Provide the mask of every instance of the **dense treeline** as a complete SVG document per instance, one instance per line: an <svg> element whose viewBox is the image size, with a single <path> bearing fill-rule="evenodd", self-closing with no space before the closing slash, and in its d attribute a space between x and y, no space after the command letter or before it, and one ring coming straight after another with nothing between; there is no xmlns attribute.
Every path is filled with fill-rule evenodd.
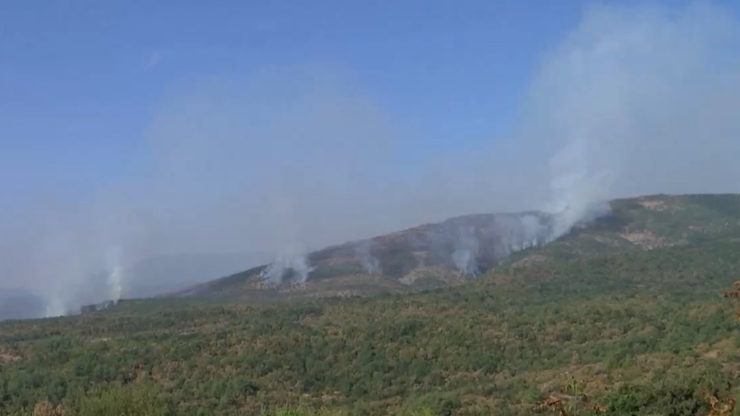
<svg viewBox="0 0 740 416"><path fill-rule="evenodd" d="M734 305L718 297L740 273L740 250L737 244L719 243L711 246L677 247L626 255L622 253L573 261L548 261L525 269L502 272L464 286L413 295L251 307L235 304L142 301L123 303L115 310L78 317L0 324L3 359L0 386L3 412L15 412L45 401L60 404L96 386L130 385L140 380L161 387L161 394L176 406L178 414L251 414L290 405L311 408L343 408L358 414L377 414L404 409L414 403L467 414L509 413L526 415L538 400L568 383L564 373L589 381L588 395L607 397L608 388L623 380L659 385L666 379L684 379L703 372L719 375L734 375L740 355L740 333L733 321Z"/></svg>
<svg viewBox="0 0 740 416"><path fill-rule="evenodd" d="M579 393L612 415L664 414L669 415L707 414L715 409L712 400L737 397L740 366L740 332L734 319L737 305L720 297L740 275L740 240L734 239L725 218L719 225L707 221L713 240L669 230L692 244L666 244L648 251L628 249L616 242L606 251L599 233L612 232L608 221L554 245L516 255L508 265L466 285L414 294L255 305L177 300L128 301L106 311L77 317L0 323L0 414L27 415L103 415L120 408L125 415L204 415L273 414L284 409L283 414L412 415L527 415L545 398L560 397L581 415L596 412L567 390L574 380L586 382ZM726 207L710 197L704 204L712 210ZM631 223L651 221L636 214L628 219ZM692 221L701 221L707 213L691 212ZM588 233L601 239L587 240Z"/></svg>

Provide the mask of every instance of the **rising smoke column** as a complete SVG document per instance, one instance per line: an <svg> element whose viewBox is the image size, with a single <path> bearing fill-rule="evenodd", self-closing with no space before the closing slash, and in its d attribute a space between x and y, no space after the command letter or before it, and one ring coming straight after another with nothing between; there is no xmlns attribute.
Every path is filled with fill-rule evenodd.
<svg viewBox="0 0 740 416"><path fill-rule="evenodd" d="M727 182L723 170L731 169L733 164L727 154L738 154L738 141L732 138L740 129L729 113L737 110L740 85L738 50L740 46L740 26L732 13L704 4L693 4L688 6L669 7L601 5L587 9L580 24L543 63L532 84L525 117L527 133L534 141L529 143L550 153L548 172L551 197L544 210L554 218L551 240L562 236L578 225L608 212L606 201L618 197L655 193L714 192L723 190L712 185ZM703 140L713 140L711 145L704 144Z"/></svg>
<svg viewBox="0 0 740 416"><path fill-rule="evenodd" d="M121 250L117 246L108 250L107 256L108 270L108 277L107 281L108 291L108 300L117 303L121 298L123 292L124 280L124 270L121 264Z"/></svg>
<svg viewBox="0 0 740 416"><path fill-rule="evenodd" d="M551 227L544 223L542 218L536 215L530 214L518 215L512 218L505 216L508 229L506 245L511 252L515 252L538 246L550 242L552 237L553 232Z"/></svg>
<svg viewBox="0 0 740 416"><path fill-rule="evenodd" d="M430 169L403 161L396 166L393 146L378 146L378 140L402 141L384 114L381 102L353 87L347 95L341 83L324 90L329 74L318 83L293 72L266 80L233 80L224 87L192 86L154 113L150 155L152 166L141 171L124 187L106 184L117 197L103 212L118 207L132 215L145 231L147 244L120 236L132 223L105 217L96 228L115 231L90 243L84 235L101 233L85 229L90 216L89 207L73 204L65 210L56 202L18 207L6 222L40 226L52 218L60 219L50 230L15 230L2 223L0 262L15 270L0 275L2 286L31 285L34 291L47 296L50 314L62 314L76 303L74 291L86 285L82 277L108 269L101 282L118 280L99 249L117 243L124 247L129 261L159 254L162 247L175 252L234 251L246 248L284 252L285 246L298 241L312 249L471 212L498 212L540 208L552 215L552 232L541 241L550 241L605 210L602 200L649 193L738 192L740 142L740 79L738 19L731 11L700 5L664 8L633 6L598 6L587 11L578 26L542 64L532 84L523 119L527 132L512 138L514 149L496 148L497 159L472 160L466 155L442 154L443 162ZM274 206L264 203L265 189L294 195L296 208L289 228ZM439 262L449 262L453 248L445 246ZM99 291L99 302L116 292L109 288ZM299 230L283 238L281 227ZM29 208L49 210L29 217ZM399 148L419 148L418 143L407 143ZM474 164L486 166L479 171L469 169Z"/></svg>
<svg viewBox="0 0 740 416"><path fill-rule="evenodd" d="M66 303L60 298L55 296L45 296L46 306L43 318L49 318L58 317L66 315L68 311Z"/></svg>
<svg viewBox="0 0 740 416"><path fill-rule="evenodd" d="M580 223L587 223L609 212L608 193L610 183L606 176L599 166L592 166L593 160L587 148L588 143L580 137L574 137L551 161L551 189L553 198L544 211L552 216L552 231L545 241L552 241L568 233L575 226ZM534 220L530 219L528 225L537 228Z"/></svg>
<svg viewBox="0 0 740 416"><path fill-rule="evenodd" d="M305 256L291 257L281 258L274 261L263 270L260 275L265 282L271 285L278 285L284 283L285 277L290 277L290 282L299 284L304 283L308 280L310 274L313 270Z"/></svg>
<svg viewBox="0 0 740 416"><path fill-rule="evenodd" d="M360 263L366 273L373 275L382 274L382 270L380 260L372 255L373 240L364 240L355 247L355 257Z"/></svg>
<svg viewBox="0 0 740 416"><path fill-rule="evenodd" d="M279 285L285 283L289 283L284 279L289 278L289 282L299 284L304 283L309 279L310 274L314 269L309 262L305 249L298 245L289 245L285 251L277 256L275 260L260 273L260 277L269 285Z"/></svg>
<svg viewBox="0 0 740 416"><path fill-rule="evenodd" d="M470 226L459 227L454 250L451 255L454 263L458 270L463 275L477 275L479 271L476 259L479 249L479 242L476 236L474 227Z"/></svg>
<svg viewBox="0 0 740 416"><path fill-rule="evenodd" d="M539 216L527 214L520 217L519 220L521 224L522 236L522 241L520 246L523 250L530 247L534 247L550 242L548 240L550 233L549 227L545 224Z"/></svg>
<svg viewBox="0 0 740 416"><path fill-rule="evenodd" d="M544 216L532 214L498 214L494 216L493 224L494 232L497 238L493 245L493 250L494 256L498 259L504 258L515 252L547 243L551 232L551 228L547 223Z"/></svg>

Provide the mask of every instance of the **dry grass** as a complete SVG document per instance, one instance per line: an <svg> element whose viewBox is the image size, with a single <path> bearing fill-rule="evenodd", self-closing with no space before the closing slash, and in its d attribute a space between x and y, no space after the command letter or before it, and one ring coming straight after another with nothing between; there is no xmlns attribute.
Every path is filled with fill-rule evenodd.
<svg viewBox="0 0 740 416"><path fill-rule="evenodd" d="M13 362L20 361L21 357L10 352L5 350L0 349L0 362Z"/></svg>
<svg viewBox="0 0 740 416"><path fill-rule="evenodd" d="M658 200L641 200L637 203L646 209L659 212L666 211L669 207L666 201Z"/></svg>
<svg viewBox="0 0 740 416"><path fill-rule="evenodd" d="M665 240L665 239L654 234L648 231L633 231L619 234L620 237L636 245L645 250L650 250L658 248L672 246L674 244Z"/></svg>

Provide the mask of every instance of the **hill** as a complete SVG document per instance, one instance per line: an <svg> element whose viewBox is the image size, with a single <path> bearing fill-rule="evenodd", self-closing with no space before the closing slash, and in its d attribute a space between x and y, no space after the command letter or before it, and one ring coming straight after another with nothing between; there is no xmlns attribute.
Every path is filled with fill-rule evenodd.
<svg viewBox="0 0 740 416"><path fill-rule="evenodd" d="M288 258L282 263L261 266L193 287L177 294L183 296L227 297L253 301L288 298L369 296L381 293L402 293L464 283L470 278L490 271L513 254L533 251L526 249L544 245L552 236L553 216L545 213L527 212L512 214L484 214L463 216L365 240L343 244L311 253L305 258ZM737 197L733 195L675 196L658 195L612 201L610 212L587 227L579 226L566 238L554 243L547 252L553 255L580 256L596 253L642 250L697 243L709 239L716 239L719 233L735 234L739 229L733 209L737 208ZM303 271L297 270L293 264L297 260ZM535 256L526 261L537 261L540 257Z"/></svg>
<svg viewBox="0 0 740 416"><path fill-rule="evenodd" d="M224 297L154 299L124 302L114 308L77 317L0 323L0 412L13 412L46 400L71 411L118 400L148 403L162 411L147 414L258 414L287 406L331 414L378 415L392 414L479 415L528 415L547 397L564 402L570 414L593 414L593 406L610 415L664 414L669 415L715 415L740 394L740 332L734 319L737 304L720 296L740 277L740 195L698 195L694 196L655 196L613 201L611 214L554 242L512 253L483 276L454 285L403 294L387 292L373 297L314 299L256 304Z"/></svg>
<svg viewBox="0 0 740 416"><path fill-rule="evenodd" d="M260 298L356 296L376 295L380 293L398 293L462 283L489 270L513 252L543 243L550 233L551 217L545 214L532 212L512 214L488 214L470 215L449 219L440 223L427 224L395 233L327 248L309 254L304 258L288 258L190 288L178 295L218 297L222 296L256 300Z"/></svg>
<svg viewBox="0 0 740 416"><path fill-rule="evenodd" d="M187 253L153 257L143 260L125 271L126 280L125 297L130 298L144 298L181 290L190 286L202 283L261 264L269 260L270 256L265 253Z"/></svg>
<svg viewBox="0 0 740 416"><path fill-rule="evenodd" d="M43 316L46 306L45 300L29 291L22 289L0 289L0 321L10 319L28 319Z"/></svg>
<svg viewBox="0 0 740 416"><path fill-rule="evenodd" d="M260 264L268 260L271 256L261 253L188 253L151 257L122 270L123 279L122 296L126 298L148 298L173 292ZM12 319L31 319L44 317L47 309L47 300L35 293L24 289L0 289L0 321ZM81 308L70 306L69 314L74 314L80 311L98 308L110 303L109 292L108 272L100 272L87 278L77 291L75 299L69 299L71 305L81 305Z"/></svg>

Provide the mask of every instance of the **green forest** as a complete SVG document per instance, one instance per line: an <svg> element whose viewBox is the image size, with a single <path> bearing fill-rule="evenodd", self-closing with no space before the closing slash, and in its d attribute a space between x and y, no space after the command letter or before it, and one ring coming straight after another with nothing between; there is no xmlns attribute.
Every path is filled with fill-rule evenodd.
<svg viewBox="0 0 740 416"><path fill-rule="evenodd" d="M487 274L460 285L411 293L388 293L364 298L304 300L255 304L227 300L161 299L126 301L109 310L72 317L0 323L0 414L17 415L462 415L596 414L615 415L740 415L733 402L740 394L740 327L735 318L739 306L736 299L722 297L740 277L740 210L734 197L724 202L696 200L703 211L684 211L683 225L704 221L703 235L685 237L661 218L677 218L662 210L654 215L616 204L615 211L629 226L610 218L577 232L558 243L521 252ZM641 224L685 242L630 249L614 244L600 248L592 237Z"/></svg>

